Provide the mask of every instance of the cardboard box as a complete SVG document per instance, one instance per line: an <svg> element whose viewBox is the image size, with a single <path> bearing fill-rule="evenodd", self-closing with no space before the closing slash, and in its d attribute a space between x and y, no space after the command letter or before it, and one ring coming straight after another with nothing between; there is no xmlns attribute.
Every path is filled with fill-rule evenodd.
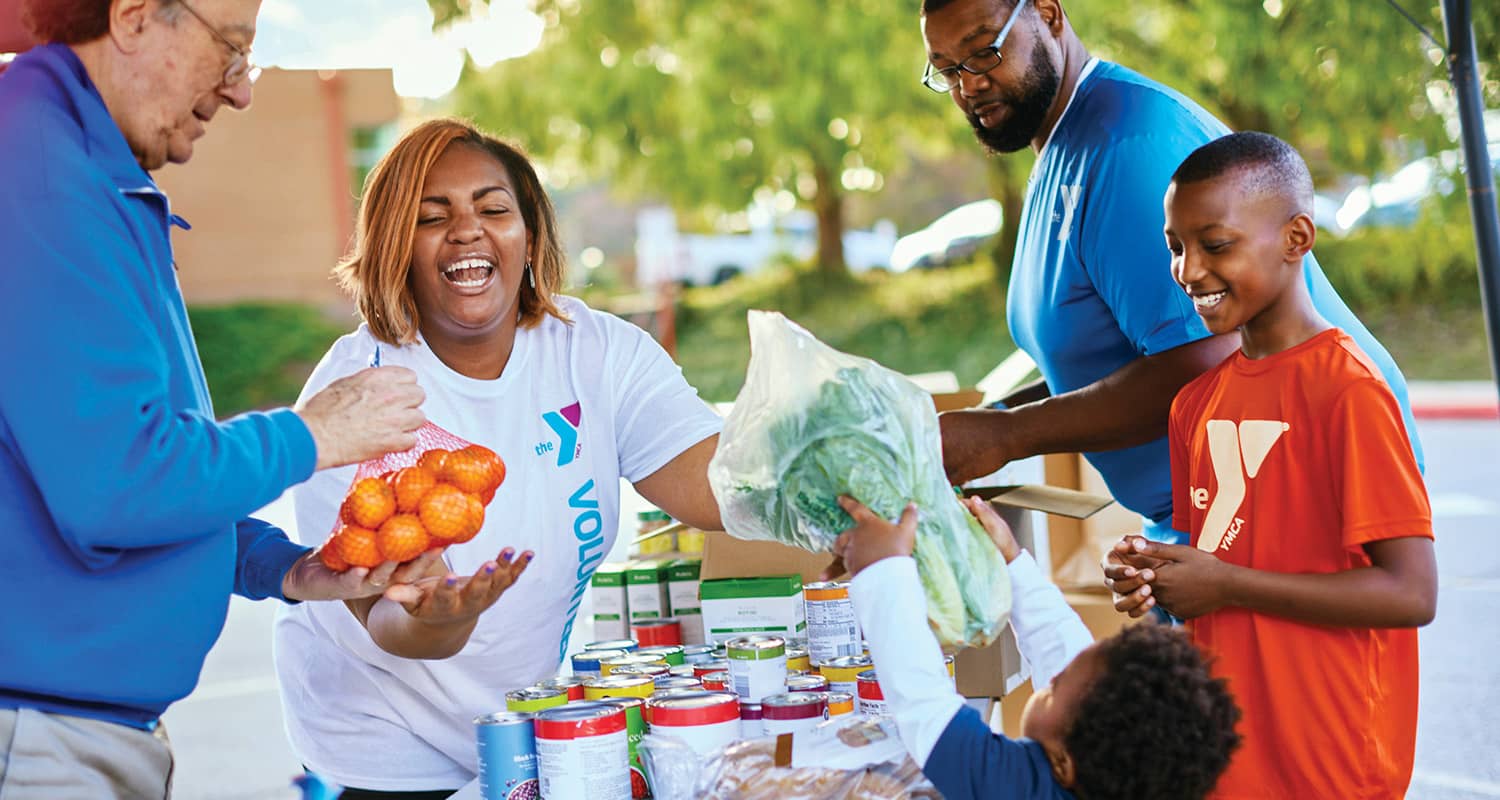
<svg viewBox="0 0 1500 800"><path fill-rule="evenodd" d="M790 642L805 643L806 635L805 609L802 596L803 578L796 572L785 574L752 573L744 577L728 577L711 580L706 578L700 582L701 613L707 643L718 644L739 636L760 633L782 636Z"/></svg>
<svg viewBox="0 0 1500 800"><path fill-rule="evenodd" d="M629 565L621 563L607 563L600 566L592 578L591 590L593 597L595 634L598 639L628 638L630 632L626 578L626 571Z"/></svg>
<svg viewBox="0 0 1500 800"><path fill-rule="evenodd" d="M1050 566L1052 581L1066 591L1080 591L1107 594L1100 565L1104 554L1123 536L1142 531L1142 520L1140 516L1120 505L1113 504L1095 514L1082 516L1061 514L1051 508L1047 519L1051 560ZM1047 455L1044 460L1045 481L1048 485L1080 491L1090 496L1109 498L1110 494L1100 474L1079 453Z"/></svg>
<svg viewBox="0 0 1500 800"><path fill-rule="evenodd" d="M701 612L700 587L701 558L680 558L667 563L670 615L678 619L681 625L683 645L701 644L705 643L705 631Z"/></svg>
<svg viewBox="0 0 1500 800"><path fill-rule="evenodd" d="M625 574L629 617L630 621L657 619L668 616L669 607L667 571L664 563L660 561L635 561L630 564Z"/></svg>

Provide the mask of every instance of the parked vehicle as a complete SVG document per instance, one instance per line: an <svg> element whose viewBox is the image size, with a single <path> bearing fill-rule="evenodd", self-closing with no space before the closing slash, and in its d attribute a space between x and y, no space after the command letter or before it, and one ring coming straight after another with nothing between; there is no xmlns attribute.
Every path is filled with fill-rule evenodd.
<svg viewBox="0 0 1500 800"><path fill-rule="evenodd" d="M929 268L946 266L971 259L986 242L1000 232L1003 220L1003 211L1000 203L992 198L962 205L942 215L926 227L897 240L890 256L890 267L893 272L903 272L912 268Z"/></svg>
<svg viewBox="0 0 1500 800"><path fill-rule="evenodd" d="M751 215L751 220L767 220L742 233L683 233L678 231L675 214L669 207L647 207L637 213L637 282L646 285L677 281L696 286L717 285L739 275L757 272L781 258L807 260L816 256L817 246L816 216L811 212L799 209L775 219L768 214ZM853 272L887 268L896 238L895 225L883 219L870 230L846 229L843 236L845 262Z"/></svg>
<svg viewBox="0 0 1500 800"><path fill-rule="evenodd" d="M1424 203L1431 197L1449 195L1460 186L1459 171L1463 163L1462 153L1457 150L1450 150L1415 160L1401 167L1387 178L1369 185L1357 187L1346 196L1336 216L1337 225L1345 231L1360 227L1381 226L1405 227L1415 224L1420 217ZM1500 140L1488 144L1492 169L1500 174Z"/></svg>

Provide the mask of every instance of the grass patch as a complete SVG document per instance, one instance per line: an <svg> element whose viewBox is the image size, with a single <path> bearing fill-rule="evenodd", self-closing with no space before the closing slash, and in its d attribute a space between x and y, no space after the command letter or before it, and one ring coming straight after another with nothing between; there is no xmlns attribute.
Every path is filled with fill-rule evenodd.
<svg viewBox="0 0 1500 800"><path fill-rule="evenodd" d="M1425 305L1385 305L1355 310L1371 331L1388 349L1409 380L1490 380L1492 375L1485 318L1477 297L1470 303L1455 302Z"/></svg>
<svg viewBox="0 0 1500 800"><path fill-rule="evenodd" d="M222 418L248 410L288 405L294 402L310 372L335 339L349 331L312 306L281 303L246 303L220 306L190 307L189 315L218 417Z"/></svg>

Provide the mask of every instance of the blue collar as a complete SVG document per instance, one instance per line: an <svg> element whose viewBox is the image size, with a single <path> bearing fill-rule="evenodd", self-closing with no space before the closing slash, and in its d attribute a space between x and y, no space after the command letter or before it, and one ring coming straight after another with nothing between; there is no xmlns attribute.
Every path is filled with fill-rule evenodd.
<svg viewBox="0 0 1500 800"><path fill-rule="evenodd" d="M123 134L109 112L96 86L81 61L68 45L50 44L35 48L17 57L10 67L8 77L18 77L20 72L38 70L51 78L55 93L52 98L63 112L72 118L78 125L83 137L83 145L91 160L105 171L122 192L132 194L148 193L165 198L150 176L137 162Z"/></svg>

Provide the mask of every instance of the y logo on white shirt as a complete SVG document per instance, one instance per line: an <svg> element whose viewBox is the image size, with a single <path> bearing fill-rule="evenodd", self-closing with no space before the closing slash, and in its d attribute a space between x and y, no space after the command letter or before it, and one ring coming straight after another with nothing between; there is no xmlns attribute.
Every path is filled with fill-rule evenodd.
<svg viewBox="0 0 1500 800"><path fill-rule="evenodd" d="M1081 184L1060 187L1064 209L1062 221L1057 237L1057 241L1066 241L1069 237L1075 214L1077 205L1081 195Z"/></svg>
<svg viewBox="0 0 1500 800"><path fill-rule="evenodd" d="M1245 520L1236 516L1246 496L1248 481L1255 478L1271 449L1290 425L1278 420L1245 420L1238 423L1230 420L1208 420L1206 430L1211 464L1217 484L1217 493L1210 504L1207 488L1190 487L1190 496L1195 507L1207 510L1197 547L1207 552L1230 548Z"/></svg>

